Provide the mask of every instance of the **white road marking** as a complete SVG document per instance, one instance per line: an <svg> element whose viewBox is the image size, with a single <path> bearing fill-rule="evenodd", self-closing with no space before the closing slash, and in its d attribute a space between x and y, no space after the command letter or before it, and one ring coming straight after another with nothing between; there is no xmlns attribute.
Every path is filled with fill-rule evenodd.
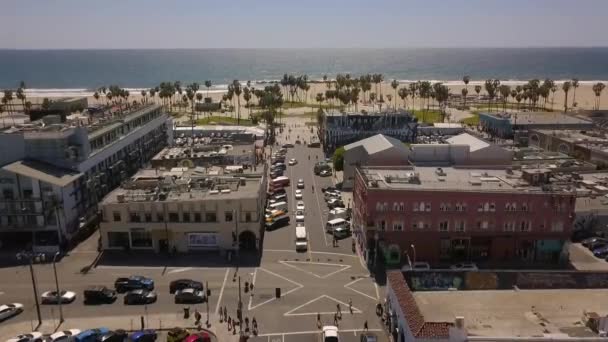
<svg viewBox="0 0 608 342"><path fill-rule="evenodd" d="M321 279L327 278L335 274L350 268L352 267L349 265L336 264L328 263L316 262L298 261L284 261L280 260L279 263L292 268L297 269L301 271L309 274ZM290 265L293 263L307 264L316 265L335 266L339 266L340 269L324 275L319 275L315 273L301 268L295 265Z"/></svg>
<svg viewBox="0 0 608 342"><path fill-rule="evenodd" d="M331 252L311 251L312 254L324 254L340 256L345 257L358 258L358 256L349 254ZM278 252L295 253L299 253L293 250L273 249L264 249L264 252Z"/></svg>
<svg viewBox="0 0 608 342"><path fill-rule="evenodd" d="M288 291L284 293L282 293L281 298L304 287L305 286L285 277L271 271L267 270L263 268L258 269L267 273L275 276L291 283L297 286L297 287ZM252 310L256 308L276 300L276 296L263 302L259 303L254 306L250 306L249 305L248 310Z"/></svg>
<svg viewBox="0 0 608 342"><path fill-rule="evenodd" d="M167 272L168 274L179 273L189 271L193 269L192 267L185 267L183 268L179 268L171 270Z"/></svg>
<svg viewBox="0 0 608 342"><path fill-rule="evenodd" d="M218 312L221 302L225 286L230 270L231 269L226 269L225 276L223 282L218 299L218 301L216 305L215 312L216 316L218 313Z"/></svg>
<svg viewBox="0 0 608 342"><path fill-rule="evenodd" d="M257 268L256 268L253 274L252 282L254 285L254 289L255 291L255 287L257 275ZM255 292L251 291L251 294L249 299L248 308L251 308L252 301L253 299L254 293Z"/></svg>
<svg viewBox="0 0 608 342"><path fill-rule="evenodd" d="M308 316L320 314L333 314L337 311L325 312L318 312L298 313L292 313L295 311L320 299L327 298L345 306L345 310L348 311L348 304L338 300L330 296L326 295L322 295L318 297L298 306L283 314L285 316ZM363 312L357 308L353 306L353 314L359 314Z"/></svg>
<svg viewBox="0 0 608 342"><path fill-rule="evenodd" d="M268 333L256 335L262 337L268 337L284 335L294 335L309 334L313 334L317 335L321 333L321 332L317 330L312 330L314 331L309 331L287 332ZM356 331L361 332L365 331L363 330L365 329L339 329L339 332L347 333ZM380 332L384 330L378 329L368 329L369 332Z"/></svg>
<svg viewBox="0 0 608 342"><path fill-rule="evenodd" d="M378 284L374 282L374 284L376 292L376 299L379 300L380 300L379 289L377 285Z"/></svg>
<svg viewBox="0 0 608 342"><path fill-rule="evenodd" d="M318 187L316 183L315 176L314 172L312 172L313 185L317 188L317 192L314 193L315 200L317 204L320 213L319 218L321 225L320 223L320 228L327 248L328 244L325 230L323 222L323 211L322 211L318 197L318 191L321 191Z"/></svg>
<svg viewBox="0 0 608 342"><path fill-rule="evenodd" d="M357 290L350 287L349 286L365 278L359 278L349 283L344 285L344 287L366 297L367 297L375 301L378 299L367 294ZM376 295L377 293L377 287L376 289ZM375 286L375 283L374 284Z"/></svg>

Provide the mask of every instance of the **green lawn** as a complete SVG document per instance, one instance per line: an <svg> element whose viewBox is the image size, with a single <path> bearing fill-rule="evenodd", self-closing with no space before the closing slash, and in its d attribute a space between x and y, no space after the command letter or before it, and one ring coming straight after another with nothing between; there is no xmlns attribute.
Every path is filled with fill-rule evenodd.
<svg viewBox="0 0 608 342"><path fill-rule="evenodd" d="M479 123L479 116L477 113L473 113L473 116L460 120L460 122L466 125L468 125L477 126Z"/></svg>
<svg viewBox="0 0 608 342"><path fill-rule="evenodd" d="M199 118L196 122L197 125L220 124L233 125L237 124L237 119L232 117L220 116L213 116L209 117ZM241 118L240 125L249 126L253 125L251 121L252 120Z"/></svg>
<svg viewBox="0 0 608 342"><path fill-rule="evenodd" d="M423 110L413 110L413 115L417 118L419 122L424 123L432 124L433 123L441 122L441 112L437 110L430 110L427 112Z"/></svg>

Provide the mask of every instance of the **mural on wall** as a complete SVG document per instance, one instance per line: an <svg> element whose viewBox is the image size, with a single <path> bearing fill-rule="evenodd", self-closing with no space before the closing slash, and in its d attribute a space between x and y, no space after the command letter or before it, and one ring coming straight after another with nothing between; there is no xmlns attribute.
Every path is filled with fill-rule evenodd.
<svg viewBox="0 0 608 342"><path fill-rule="evenodd" d="M462 289L463 283L463 279L462 274L450 272L421 272L411 276L409 284L413 291L434 290L446 290L454 288L457 289Z"/></svg>
<svg viewBox="0 0 608 342"><path fill-rule="evenodd" d="M496 273L492 272L467 272L465 275L465 282L467 290L493 290L498 288L498 277Z"/></svg>
<svg viewBox="0 0 608 342"><path fill-rule="evenodd" d="M577 286L577 283L574 274L541 273L540 273L522 272L517 274L516 285L521 288L531 289L564 288L573 288Z"/></svg>

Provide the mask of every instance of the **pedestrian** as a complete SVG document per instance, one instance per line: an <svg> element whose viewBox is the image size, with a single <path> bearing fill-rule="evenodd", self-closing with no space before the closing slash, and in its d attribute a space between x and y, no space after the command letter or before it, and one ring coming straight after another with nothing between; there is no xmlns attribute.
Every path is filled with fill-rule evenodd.
<svg viewBox="0 0 608 342"><path fill-rule="evenodd" d="M195 310L194 316L195 318L195 325L199 325L200 323L201 317L202 317L200 313L196 308Z"/></svg>
<svg viewBox="0 0 608 342"><path fill-rule="evenodd" d="M337 303L337 315L338 313L341 317L341 308L339 303Z"/></svg>
<svg viewBox="0 0 608 342"><path fill-rule="evenodd" d="M338 326L338 318L337 314L334 314L334 325L337 326Z"/></svg>
<svg viewBox="0 0 608 342"><path fill-rule="evenodd" d="M227 310L226 306L224 306L223 310L223 314L225 318L227 315Z"/></svg>
<svg viewBox="0 0 608 342"><path fill-rule="evenodd" d="M248 317L245 317L245 327L246 327L245 331L248 332L249 330L249 321Z"/></svg>
<svg viewBox="0 0 608 342"><path fill-rule="evenodd" d="M367 320L365 320L364 325L364 329L367 333L368 329L368 324Z"/></svg>
<svg viewBox="0 0 608 342"><path fill-rule="evenodd" d="M253 316L252 321L252 327L255 333L257 333L258 325L257 326L257 321L255 317L256 316Z"/></svg>
<svg viewBox="0 0 608 342"><path fill-rule="evenodd" d="M348 301L349 306L349 310L352 315L353 313L352 300L353 299L349 298L349 303Z"/></svg>

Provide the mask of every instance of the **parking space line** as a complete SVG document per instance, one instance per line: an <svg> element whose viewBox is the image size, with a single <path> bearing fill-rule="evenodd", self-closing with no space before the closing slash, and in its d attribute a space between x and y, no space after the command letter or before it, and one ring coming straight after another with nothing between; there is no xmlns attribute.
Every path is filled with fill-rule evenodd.
<svg viewBox="0 0 608 342"><path fill-rule="evenodd" d="M349 283L344 285L344 287L357 293L373 300L376 301L377 299L367 294L357 290L350 287L349 286L361 280L366 279L364 278L359 278ZM377 286L376 288L376 295L378 295ZM375 282L374 285L376 285Z"/></svg>
<svg viewBox="0 0 608 342"><path fill-rule="evenodd" d="M227 267L225 274L225 276L223 282L218 299L218 301L216 305L215 312L216 316L218 313L218 312L221 302L224 290L229 273L230 270Z"/></svg>
<svg viewBox="0 0 608 342"><path fill-rule="evenodd" d="M280 260L279 263L292 268L297 269L304 272L314 276L318 278L323 279L327 278L335 274L350 268L352 266L348 265L337 264L327 263L316 262L296 261L286 261ZM305 270L294 265L289 264L291 263L310 264L315 265L336 266L340 266L341 268L328 274L321 276L307 270Z"/></svg>

